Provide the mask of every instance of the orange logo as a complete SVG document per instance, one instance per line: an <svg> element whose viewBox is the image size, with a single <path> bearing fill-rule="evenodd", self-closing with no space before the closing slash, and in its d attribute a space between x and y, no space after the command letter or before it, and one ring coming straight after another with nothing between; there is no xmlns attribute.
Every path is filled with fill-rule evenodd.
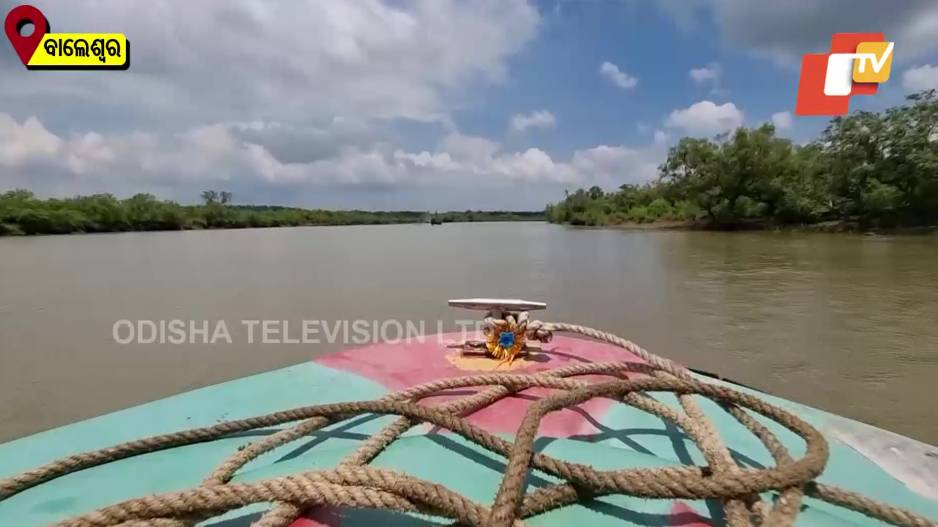
<svg viewBox="0 0 938 527"><path fill-rule="evenodd" d="M848 113L850 97L854 95L871 95L876 93L878 84L887 81L890 75L894 46L894 42L886 42L882 33L838 33L833 35L830 52L822 54L806 54L803 58L795 111L796 115L815 115L836 116Z"/></svg>

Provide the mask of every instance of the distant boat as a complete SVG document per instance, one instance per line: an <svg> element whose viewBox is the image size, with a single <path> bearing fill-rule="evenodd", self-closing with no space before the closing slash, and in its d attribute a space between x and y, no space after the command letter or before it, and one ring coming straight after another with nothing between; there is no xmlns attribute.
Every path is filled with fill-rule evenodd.
<svg viewBox="0 0 938 527"><path fill-rule="evenodd" d="M440 219L435 217L433 218L431 218L430 223L432 225L442 225L443 223L444 222Z"/></svg>

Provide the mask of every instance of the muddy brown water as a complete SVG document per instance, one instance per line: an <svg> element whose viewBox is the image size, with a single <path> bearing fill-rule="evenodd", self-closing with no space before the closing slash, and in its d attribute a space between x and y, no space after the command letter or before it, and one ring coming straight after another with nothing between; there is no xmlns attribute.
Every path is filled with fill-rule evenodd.
<svg viewBox="0 0 938 527"><path fill-rule="evenodd" d="M392 320L421 322L432 332L440 319L445 329L473 315L446 308L446 299L470 296L520 297L550 304L540 318L586 324L625 336L652 351L778 395L938 444L938 423L934 410L938 394L938 236L876 236L806 233L730 233L577 229L540 223L471 224L327 227L192 232L137 233L0 239L0 440L6 440L209 384L296 363L341 347L343 343L284 343L300 339L295 324L284 337L281 322L269 343L248 342L246 320L294 321ZM115 342L114 327L121 320L208 322L210 334L222 320L232 340L205 344L199 332L185 330L185 343L144 344ZM129 338L129 330L121 327L118 338Z"/></svg>

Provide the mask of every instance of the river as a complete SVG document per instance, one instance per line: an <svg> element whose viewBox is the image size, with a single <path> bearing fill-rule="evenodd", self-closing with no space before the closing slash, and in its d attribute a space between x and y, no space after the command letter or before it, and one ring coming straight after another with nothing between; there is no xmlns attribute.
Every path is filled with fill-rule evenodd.
<svg viewBox="0 0 938 527"><path fill-rule="evenodd" d="M578 229L539 223L364 226L0 238L0 441L206 385L295 363L337 348L340 344L248 343L241 320L425 320L432 332L438 319L451 329L454 320L475 315L446 308L447 298L474 296L517 297L548 302L549 310L538 318L586 324L622 335L654 352L776 394L938 444L938 421L934 414L938 377L938 239L934 236L877 236L805 233L735 233ZM119 321L205 320L213 333L220 321L226 322L232 342L220 341L177 344L121 344L115 340L115 324Z"/></svg>

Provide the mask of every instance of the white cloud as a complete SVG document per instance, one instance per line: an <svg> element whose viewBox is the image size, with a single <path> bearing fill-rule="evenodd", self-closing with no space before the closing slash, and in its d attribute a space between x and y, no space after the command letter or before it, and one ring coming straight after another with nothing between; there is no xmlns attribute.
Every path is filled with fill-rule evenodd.
<svg viewBox="0 0 938 527"><path fill-rule="evenodd" d="M707 85L716 86L720 81L722 74L722 67L716 63L712 63L708 65L698 68L694 68L689 71L689 75L693 82L698 86Z"/></svg>
<svg viewBox="0 0 938 527"><path fill-rule="evenodd" d="M491 161L491 169L494 174L516 181L528 183L546 182L565 183L576 183L581 180L580 176L571 169L568 164L555 162L547 153L537 148L530 148L522 152L518 152L496 156Z"/></svg>
<svg viewBox="0 0 938 527"><path fill-rule="evenodd" d="M556 125L556 120L553 114L546 110L538 110L526 115L524 114L516 114L511 117L510 122L510 128L516 132L523 132L529 128L550 128Z"/></svg>
<svg viewBox="0 0 938 527"><path fill-rule="evenodd" d="M623 89L629 89L634 87L637 85L638 79L621 70L618 66L610 62L607 61L602 63L599 69L600 74L615 85Z"/></svg>
<svg viewBox="0 0 938 527"><path fill-rule="evenodd" d="M793 122L793 118L791 113L787 111L773 113L771 117L771 121L777 130L786 130L792 127Z"/></svg>
<svg viewBox="0 0 938 527"><path fill-rule="evenodd" d="M499 149L498 143L483 137L465 135L457 133L452 133L445 137L439 148L452 156L452 158L458 161L466 161L477 164L495 156Z"/></svg>
<svg viewBox="0 0 938 527"><path fill-rule="evenodd" d="M428 190L437 189L436 197L442 194L460 196L472 191L487 195L512 195L491 191L524 184L539 189L599 185L614 188L623 183L645 182L654 177L664 152L657 131L655 144L639 148L603 145L575 151L568 159L557 159L539 148L504 153L497 143L486 138L451 133L433 150L409 150L379 141L369 145L344 147L327 157L309 161L288 161L254 139L239 135L245 127L253 131L277 131L280 125L265 122L212 124L167 134L143 133L103 134L91 131L62 137L49 130L34 116L20 122L0 112L0 189L26 186L43 194L66 195L108 192L125 195L143 191L154 192L164 198L192 201L203 188L223 188L248 201L257 200L253 191L259 187L311 194L317 198L328 189L401 191L408 188L424 199ZM529 202L512 205L539 209L549 197L530 192Z"/></svg>
<svg viewBox="0 0 938 527"><path fill-rule="evenodd" d="M74 139L69 146L68 151L65 158L65 162L72 172L79 175L84 174L91 168L101 164L113 161L115 157L115 152L100 134L91 132Z"/></svg>
<svg viewBox="0 0 938 527"><path fill-rule="evenodd" d="M670 136L665 132L657 128L654 133L654 144L662 144L666 143L670 140Z"/></svg>
<svg viewBox="0 0 938 527"><path fill-rule="evenodd" d="M659 7L672 16L679 27L708 31L711 23L715 22L725 47L736 52L742 51L768 57L782 64L796 68L804 53L825 51L829 48L832 33L844 31L865 32L883 32L887 38L902 47L899 58L910 59L938 50L938 4L933 0L905 0L901 2L885 2L881 0L795 0L768 2L755 2L751 0L658 0Z"/></svg>
<svg viewBox="0 0 938 527"><path fill-rule="evenodd" d="M924 65L910 68L903 73L902 80L903 87L910 92L915 92L930 89L938 89L938 67L930 65Z"/></svg>
<svg viewBox="0 0 938 527"><path fill-rule="evenodd" d="M127 128L156 124L167 127L225 121L262 119L301 122L328 120L337 115L360 119L396 117L423 120L443 120L454 102L473 85L500 81L506 77L507 60L534 38L540 21L537 9L524 0L484 0L469 2L442 0L361 0L353 2L313 0L303 2L203 1L187 4L185 16L167 16L179 10L172 0L100 0L93 11L73 2L37 2L57 27L64 24L72 28L101 28L126 33L133 44L131 70L113 74L73 75L68 72L0 76L0 98L10 107L30 108L45 121L76 113L75 107L87 108L85 113ZM3 60L16 60L12 54L3 53Z"/></svg>
<svg viewBox="0 0 938 527"><path fill-rule="evenodd" d="M539 162L537 152L521 152L514 165L502 154L509 176L494 176L498 146L484 138L451 137L433 149L433 139L457 131L449 112L477 103L478 88L507 81L509 60L534 40L542 20L535 4L527 0L357 0L353 2L314 0L284 3L243 0L200 1L188 6L184 16L166 16L179 10L172 0L100 0L92 12L74 3L35 0L57 29L121 31L133 42L130 70L89 75L47 71L40 75L0 75L0 188L26 187L48 196L107 191L123 195L147 190L165 198L191 200L198 188L214 184L238 194L241 200L268 203L396 208L422 200L485 206L486 198L430 189L433 185L471 185L480 174L491 176L493 185L526 177L549 182L564 179L563 169L531 170ZM21 70L14 53L0 53L0 65L12 71Z"/></svg>
<svg viewBox="0 0 938 527"><path fill-rule="evenodd" d="M588 175L590 184L595 184L608 189L616 188L621 185L627 183L635 184L648 182L654 179L657 175L658 166L663 159L663 152L658 145L638 149L622 146L614 146L600 145L589 149L576 151L572 156L571 165L577 173Z"/></svg>
<svg viewBox="0 0 938 527"><path fill-rule="evenodd" d="M687 108L672 111L664 123L669 127L679 129L692 136L708 136L730 131L742 125L744 121L743 113L733 103L729 102L719 105L707 99L693 104Z"/></svg>
<svg viewBox="0 0 938 527"><path fill-rule="evenodd" d="M62 140L47 130L37 118L31 117L27 119L21 124L8 115L0 113L0 167L11 167L23 165L35 159L40 159L55 156L59 151L62 145Z"/></svg>

